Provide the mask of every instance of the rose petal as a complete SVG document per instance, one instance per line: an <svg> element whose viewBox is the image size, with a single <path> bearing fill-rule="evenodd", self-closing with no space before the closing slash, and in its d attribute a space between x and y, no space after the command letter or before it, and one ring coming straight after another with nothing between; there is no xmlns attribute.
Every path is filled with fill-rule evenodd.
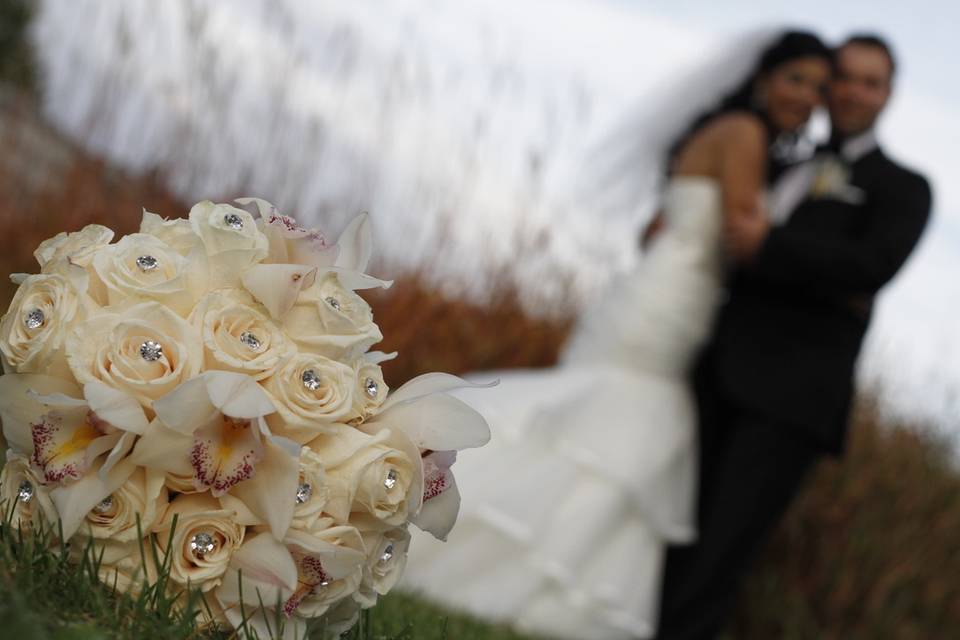
<svg viewBox="0 0 960 640"><path fill-rule="evenodd" d="M64 540L68 540L77 530L89 511L97 504L124 484L136 469L136 465L128 458L115 465L105 478L101 478L99 473L89 473L76 482L66 486L54 488L50 493L62 522Z"/></svg>

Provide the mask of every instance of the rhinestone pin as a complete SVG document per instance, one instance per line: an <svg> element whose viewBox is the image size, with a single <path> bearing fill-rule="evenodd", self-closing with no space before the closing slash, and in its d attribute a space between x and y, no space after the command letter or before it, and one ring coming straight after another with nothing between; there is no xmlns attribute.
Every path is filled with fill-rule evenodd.
<svg viewBox="0 0 960 640"><path fill-rule="evenodd" d="M394 547L393 543L389 543L384 549L379 559L380 563L384 564L388 562L393 558L394 554Z"/></svg>
<svg viewBox="0 0 960 640"><path fill-rule="evenodd" d="M337 311L341 311L342 308L340 302L336 298L332 297L328 297L324 299L330 307Z"/></svg>
<svg viewBox="0 0 960 640"><path fill-rule="evenodd" d="M321 381L320 377L314 369L307 369L302 374L301 379L304 386L311 391L315 391L321 387Z"/></svg>
<svg viewBox="0 0 960 640"><path fill-rule="evenodd" d="M371 399L375 399L377 396L379 391L379 387L377 381L370 377L367 377L364 382L364 391Z"/></svg>
<svg viewBox="0 0 960 640"><path fill-rule="evenodd" d="M216 550L217 544L213 536L205 532L201 532L194 535L190 540L190 549L198 558L203 559L204 556Z"/></svg>
<svg viewBox="0 0 960 640"><path fill-rule="evenodd" d="M311 484L305 482L299 485L296 492L296 504L303 504L311 498L312 494L312 488Z"/></svg>
<svg viewBox="0 0 960 640"><path fill-rule="evenodd" d="M20 501L24 503L29 503L32 499L34 495L34 488L31 482L27 480L23 480L20 484L18 488L17 496Z"/></svg>
<svg viewBox="0 0 960 640"><path fill-rule="evenodd" d="M93 511L99 514L104 514L111 510L113 506L113 500L111 495L109 495L93 507Z"/></svg>
<svg viewBox="0 0 960 640"><path fill-rule="evenodd" d="M257 336L250 332L243 332L240 337L240 341L250 349L253 351L259 351L262 345L261 341L257 337Z"/></svg>
<svg viewBox="0 0 960 640"><path fill-rule="evenodd" d="M142 358L149 362L153 362L161 358L163 354L162 345L152 340L147 340L140 345L139 351Z"/></svg>
<svg viewBox="0 0 960 640"><path fill-rule="evenodd" d="M148 255L141 255L136 260L136 264L141 271L146 272L156 269L159 265L159 261L154 256Z"/></svg>
<svg viewBox="0 0 960 640"><path fill-rule="evenodd" d="M24 321L25 326L29 329L36 329L43 325L45 321L45 317L43 311L37 308L38 309L33 309L26 314Z"/></svg>
<svg viewBox="0 0 960 640"><path fill-rule="evenodd" d="M239 230L243 228L244 224L243 219L237 214L233 213L229 213L224 216L224 221L226 225L235 230Z"/></svg>
<svg viewBox="0 0 960 640"><path fill-rule="evenodd" d="M384 487L388 490L393 489L396 484L398 480L399 476L396 469L390 469L384 481Z"/></svg>

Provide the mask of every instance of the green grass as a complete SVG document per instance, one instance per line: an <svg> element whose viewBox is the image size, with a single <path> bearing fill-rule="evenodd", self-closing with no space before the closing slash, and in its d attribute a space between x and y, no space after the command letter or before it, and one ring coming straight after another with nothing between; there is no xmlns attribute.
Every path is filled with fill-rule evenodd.
<svg viewBox="0 0 960 640"><path fill-rule="evenodd" d="M79 562L58 546L49 544L49 532L23 534L5 522L0 522L0 637L22 640L116 640L134 638L141 640L181 639L202 640L226 640L237 637L233 632L198 629L195 617L205 605L196 595L184 610L177 610L173 605L176 595L164 588L165 571L159 558L146 549L146 561L160 564L160 577L156 587L146 588L137 598L117 593L97 579L98 560L88 547ZM383 598L378 606L363 613L357 626L344 636L344 640L526 640L524 636L459 615L452 615L408 595L396 594Z"/></svg>

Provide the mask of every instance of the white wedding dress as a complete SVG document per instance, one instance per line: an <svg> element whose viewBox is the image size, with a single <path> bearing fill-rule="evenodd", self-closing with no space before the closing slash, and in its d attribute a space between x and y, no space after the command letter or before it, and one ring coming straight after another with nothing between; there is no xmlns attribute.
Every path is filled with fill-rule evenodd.
<svg viewBox="0 0 960 640"><path fill-rule="evenodd" d="M460 396L488 419L493 436L489 446L463 454L452 469L463 496L460 517L446 544L422 535L412 542L404 587L448 607L514 625L518 630L551 638L606 640L649 637L655 630L665 545L690 541L695 537L696 449L695 408L688 377L691 363L709 330L721 292L720 187L712 178L676 177L668 183L664 195L665 226L635 271L614 283L599 302L585 311L559 366L550 369L505 371L473 376L479 381L500 377L499 387L463 391Z"/></svg>

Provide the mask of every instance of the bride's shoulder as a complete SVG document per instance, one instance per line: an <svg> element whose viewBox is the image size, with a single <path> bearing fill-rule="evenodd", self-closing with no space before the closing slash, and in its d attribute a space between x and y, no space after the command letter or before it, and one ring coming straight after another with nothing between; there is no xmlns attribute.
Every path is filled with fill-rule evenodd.
<svg viewBox="0 0 960 640"><path fill-rule="evenodd" d="M767 135L766 128L762 120L755 114L745 111L732 111L717 116L707 123L703 130L704 134L717 139L731 139L741 141L755 141L764 144Z"/></svg>

